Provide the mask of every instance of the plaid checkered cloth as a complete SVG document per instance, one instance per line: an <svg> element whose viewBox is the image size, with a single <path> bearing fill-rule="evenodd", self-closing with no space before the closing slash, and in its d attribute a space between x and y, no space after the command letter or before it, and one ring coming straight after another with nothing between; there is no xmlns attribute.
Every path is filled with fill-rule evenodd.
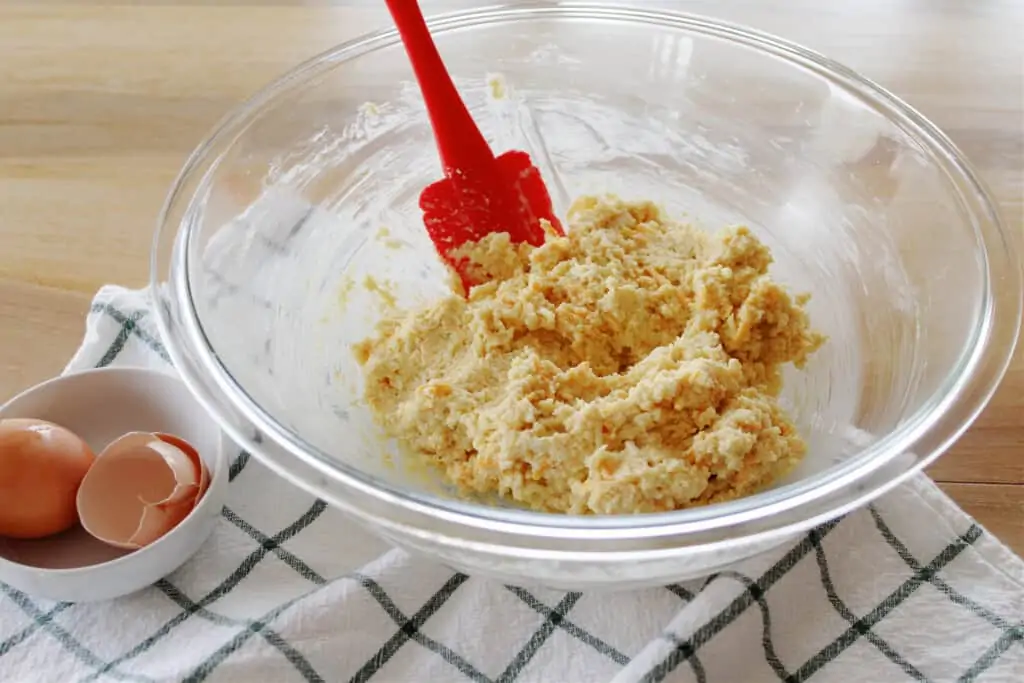
<svg viewBox="0 0 1024 683"><path fill-rule="evenodd" d="M0 583L0 681L7 683L211 681L369 681L580 682L647 683L689 681L704 683L968 681L1024 682L1024 563L963 513L923 475L868 508L813 530L795 543L698 582L618 594L530 590L458 574L385 545L324 504L281 480L242 451L233 458L229 501L211 540L182 568L143 592L104 604L75 604L40 601ZM155 329L146 293L105 286L93 302L83 344L66 371L111 364L165 366L168 361Z"/></svg>

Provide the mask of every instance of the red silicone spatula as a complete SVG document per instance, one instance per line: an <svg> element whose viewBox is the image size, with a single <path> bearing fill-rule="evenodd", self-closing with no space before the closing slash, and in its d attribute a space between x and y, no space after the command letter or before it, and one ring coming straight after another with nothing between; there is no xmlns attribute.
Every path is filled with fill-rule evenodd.
<svg viewBox="0 0 1024 683"><path fill-rule="evenodd" d="M547 219L555 230L561 234L561 226L554 214L552 202L540 173L526 152L514 149L495 157L462 100L435 46L416 0L385 0L399 32L423 95L439 151L445 178L428 186L421 192L419 205L423 213L425 226L440 256L457 271L466 289L476 284L466 262L455 257L452 252L467 242L476 241L493 232L507 232L513 242L526 242L536 247L544 243L545 235L539 220Z"/></svg>

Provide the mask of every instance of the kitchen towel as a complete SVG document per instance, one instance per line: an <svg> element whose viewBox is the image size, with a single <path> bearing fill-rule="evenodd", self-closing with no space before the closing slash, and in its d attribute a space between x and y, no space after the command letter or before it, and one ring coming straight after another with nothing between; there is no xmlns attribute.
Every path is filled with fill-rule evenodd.
<svg viewBox="0 0 1024 683"><path fill-rule="evenodd" d="M9 683L208 681L251 683L263 681L549 683L745 683L807 681L836 683L967 682L1024 682L1024 564L921 475L864 509L810 531L796 542L699 581L624 593L588 593L529 589L456 573L386 545L334 510L273 475L247 453L232 454L230 497L213 536L184 567L139 594L100 604L51 603L0 584L0 682ZM66 372L110 364L167 367L168 360L155 327L148 292L106 286L96 296L87 319L85 339Z"/></svg>

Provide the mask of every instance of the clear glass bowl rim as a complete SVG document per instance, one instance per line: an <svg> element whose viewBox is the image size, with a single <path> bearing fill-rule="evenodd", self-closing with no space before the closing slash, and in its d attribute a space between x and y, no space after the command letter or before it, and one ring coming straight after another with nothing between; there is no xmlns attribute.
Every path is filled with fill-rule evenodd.
<svg viewBox="0 0 1024 683"><path fill-rule="evenodd" d="M680 537L775 518L774 529L805 527L843 513L896 486L935 460L967 429L988 402L1008 368L1020 328L1022 275L1015 242L1006 232L992 198L966 158L934 124L894 95L848 68L813 51L780 38L723 21L675 11L626 8L608 4L539 1L458 11L427 18L434 34L492 24L548 19L604 20L655 26L744 46L804 68L851 92L912 136L926 150L954 184L969 211L977 237L986 248L983 256L986 272L980 318L972 323L973 337L942 385L906 422L851 459L807 479L725 503L665 513L625 516L568 516L501 508L445 499L392 486L330 457L273 419L233 379L206 338L191 296L188 257L195 222L186 219L197 209L184 190L218 146L231 144L265 105L346 62L399 42L396 30L384 29L350 40L305 61L273 81L228 113L192 153L173 183L158 217L151 262L151 292L162 290L163 233L176 231L167 283L174 295L173 304L184 314L183 329L177 329L170 309L156 305L156 322L169 355L192 391L223 425L241 417L303 463L343 486L372 496L386 505L398 505L428 518L489 531L600 542L633 537ZM897 475L855 493L851 489L903 453L915 456ZM204 371L213 373L221 394L215 395L194 375L186 354L198 359ZM260 443L230 427L228 432L261 460ZM800 508L821 509L822 499L833 495L829 514L809 519ZM179 202L186 202L185 220L173 225L168 220ZM288 476L312 491L319 488L312 482ZM926 439L934 445L924 452L914 448ZM945 419L954 411L959 419Z"/></svg>

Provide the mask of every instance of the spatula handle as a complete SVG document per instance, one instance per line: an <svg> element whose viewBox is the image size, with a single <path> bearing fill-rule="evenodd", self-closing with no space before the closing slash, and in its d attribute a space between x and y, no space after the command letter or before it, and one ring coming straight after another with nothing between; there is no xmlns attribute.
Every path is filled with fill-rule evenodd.
<svg viewBox="0 0 1024 683"><path fill-rule="evenodd" d="M385 0L405 47L424 98L445 173L448 177L455 171L468 172L481 169L494 163L494 157L485 139L468 111L445 66L431 36L424 18L416 0Z"/></svg>

